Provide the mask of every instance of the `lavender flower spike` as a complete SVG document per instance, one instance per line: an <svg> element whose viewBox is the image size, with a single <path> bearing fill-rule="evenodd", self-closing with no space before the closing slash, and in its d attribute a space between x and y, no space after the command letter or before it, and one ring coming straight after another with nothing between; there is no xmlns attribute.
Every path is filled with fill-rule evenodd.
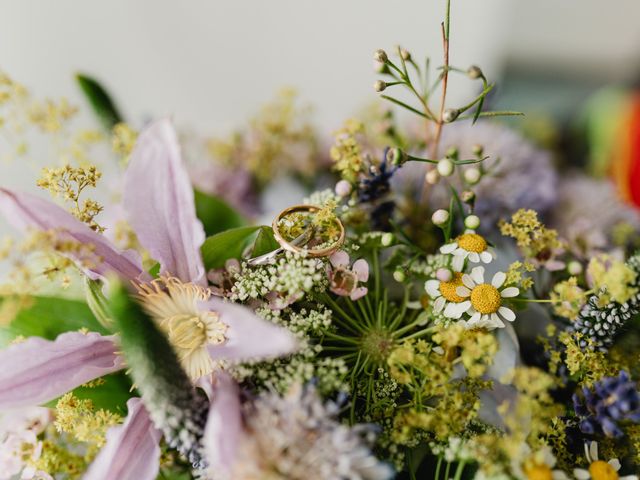
<svg viewBox="0 0 640 480"><path fill-rule="evenodd" d="M157 477L159 469L160 449L159 444L161 436L161 432L155 428L140 398L132 398L127 402L128 414L123 424L111 428L106 435L106 444L95 459L84 476L82 480L101 480L122 479L153 480Z"/></svg>
<svg viewBox="0 0 640 480"><path fill-rule="evenodd" d="M141 243L161 265L161 274L168 273L183 281L202 285L206 283L204 266L199 251L205 239L205 234L201 222L196 218L193 190L186 170L183 165L176 133L168 118L156 122L142 132L132 153L129 165L125 174L124 205L130 216L130 221Z"/></svg>
<svg viewBox="0 0 640 480"><path fill-rule="evenodd" d="M0 351L0 391L0 409L38 405L51 400L91 380L124 368L122 359L116 352L117 348L112 337L106 337L96 333L69 332L59 335L55 341L34 337Z"/></svg>

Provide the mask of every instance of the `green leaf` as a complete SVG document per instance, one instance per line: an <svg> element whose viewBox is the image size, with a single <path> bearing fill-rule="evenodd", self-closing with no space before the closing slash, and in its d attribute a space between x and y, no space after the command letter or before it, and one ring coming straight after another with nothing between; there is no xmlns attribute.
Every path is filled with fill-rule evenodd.
<svg viewBox="0 0 640 480"><path fill-rule="evenodd" d="M228 230L214 235L206 239L201 249L204 265L207 270L214 268L222 268L226 260L233 258L239 259L244 251L254 238L255 232L264 227L258 226L247 226Z"/></svg>
<svg viewBox="0 0 640 480"><path fill-rule="evenodd" d="M35 296L33 300L33 304L27 308L23 309L9 325L0 329L0 345L5 346L18 335L28 336L37 336L51 340L56 338L59 334L69 331L76 331L82 328L86 328L90 331L107 334L106 330L96 319L88 306L81 301L53 297ZM6 297L2 302L10 301Z"/></svg>
<svg viewBox="0 0 640 480"><path fill-rule="evenodd" d="M122 122L122 117L119 112L113 101L105 89L94 79L83 74L76 74L76 80L105 129L110 132L116 124Z"/></svg>
<svg viewBox="0 0 640 480"><path fill-rule="evenodd" d="M223 200L218 197L206 194L198 190L194 190L196 213L197 217L202 221L206 235L209 236L234 228L245 226L247 222L240 214Z"/></svg>
<svg viewBox="0 0 640 480"><path fill-rule="evenodd" d="M263 226L265 227L261 227L256 238L251 255L255 257L268 253L280 248L279 244L276 240L274 236L272 228L268 226Z"/></svg>

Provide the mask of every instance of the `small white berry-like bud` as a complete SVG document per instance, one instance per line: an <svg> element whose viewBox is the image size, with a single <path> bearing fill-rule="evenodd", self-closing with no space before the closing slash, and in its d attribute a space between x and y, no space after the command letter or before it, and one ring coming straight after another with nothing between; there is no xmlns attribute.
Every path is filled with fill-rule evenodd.
<svg viewBox="0 0 640 480"><path fill-rule="evenodd" d="M391 245L394 239L394 235L392 233L388 232L382 235L381 240L381 245L387 247Z"/></svg>
<svg viewBox="0 0 640 480"><path fill-rule="evenodd" d="M580 275L583 271L583 267L581 263L577 261L572 261L568 263L567 269L568 273L572 275Z"/></svg>
<svg viewBox="0 0 640 480"><path fill-rule="evenodd" d="M433 223L438 226L441 226L447 223L449 219L449 212L446 210L442 209L438 209L433 213L432 218Z"/></svg>
<svg viewBox="0 0 640 480"><path fill-rule="evenodd" d="M430 169L425 175L425 180L428 184L433 185L437 184L440 179L440 175L437 170L438 169Z"/></svg>
<svg viewBox="0 0 640 480"><path fill-rule="evenodd" d="M400 48L400 55L403 60L407 61L411 59L411 55L409 51L403 48Z"/></svg>
<svg viewBox="0 0 640 480"><path fill-rule="evenodd" d="M436 279L442 282L449 282L452 278L452 273L450 269L444 268L439 268L436 272Z"/></svg>
<svg viewBox="0 0 640 480"><path fill-rule="evenodd" d="M450 123L457 119L460 113L460 111L456 109L447 109L443 112L442 119L445 123Z"/></svg>
<svg viewBox="0 0 640 480"><path fill-rule="evenodd" d="M483 152L484 149L482 145L477 144L472 147L472 153L477 156L479 157L482 156Z"/></svg>
<svg viewBox="0 0 640 480"><path fill-rule="evenodd" d="M482 77L483 73L479 66L473 65L468 68L467 73L468 77L472 79L476 79Z"/></svg>
<svg viewBox="0 0 640 480"><path fill-rule="evenodd" d="M437 170L440 175L444 177L447 177L452 175L454 171L454 164L450 159L446 158L441 160L440 160L437 165Z"/></svg>
<svg viewBox="0 0 640 480"><path fill-rule="evenodd" d="M385 82L381 80L377 80L374 84L374 90L377 92L381 92L385 90L387 86L386 82Z"/></svg>
<svg viewBox="0 0 640 480"><path fill-rule="evenodd" d="M461 196L461 200L466 203L468 204L472 204L474 202L475 198L475 193L470 190L466 190L462 192Z"/></svg>
<svg viewBox="0 0 640 480"><path fill-rule="evenodd" d="M480 220L478 216L474 215L470 215L466 217L464 221L465 227L472 230L476 230L479 226L480 224Z"/></svg>
<svg viewBox="0 0 640 480"><path fill-rule="evenodd" d="M344 180L340 180L336 185L335 188L335 193L339 196L341 197L345 197L350 194L352 190L352 186L348 181Z"/></svg>
<svg viewBox="0 0 640 480"><path fill-rule="evenodd" d="M375 51L374 55L374 59L379 62L384 63L388 62L388 57L385 51L381 49L379 49Z"/></svg>
<svg viewBox="0 0 640 480"><path fill-rule="evenodd" d="M396 270L393 274L393 277L396 281L401 283L402 282L406 279L406 276L404 272L400 270Z"/></svg>
<svg viewBox="0 0 640 480"><path fill-rule="evenodd" d="M464 178L467 183L471 185L474 185L478 183L481 177L481 173L479 169L474 167L471 167L464 170Z"/></svg>

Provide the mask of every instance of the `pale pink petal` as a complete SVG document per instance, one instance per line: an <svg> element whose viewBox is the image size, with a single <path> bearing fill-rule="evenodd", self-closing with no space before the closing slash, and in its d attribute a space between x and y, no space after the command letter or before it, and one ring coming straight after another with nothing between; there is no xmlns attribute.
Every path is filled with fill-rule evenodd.
<svg viewBox="0 0 640 480"><path fill-rule="evenodd" d="M67 254L90 278L97 279L113 272L127 280L147 277L143 272L139 256L133 251L120 252L105 236L94 231L61 207L47 200L35 195L0 188L0 211L11 225L21 230L36 229L42 231L51 231L62 240L68 240L76 242L80 245L92 246L84 252L80 249L80 254Z"/></svg>
<svg viewBox="0 0 640 480"><path fill-rule="evenodd" d="M520 294L519 293L519 289L515 287L508 287L504 289L500 292L500 293L503 298L508 298L515 297Z"/></svg>
<svg viewBox="0 0 640 480"><path fill-rule="evenodd" d="M125 174L124 197L124 204L131 222L140 242L161 265L161 272L173 275L185 282L205 283L205 273L200 251L205 235L201 222L196 218L193 189L183 163L176 133L171 123L167 118L154 123L142 132L131 155L130 163Z"/></svg>
<svg viewBox="0 0 640 480"><path fill-rule="evenodd" d="M116 352L118 347L114 342L114 336L107 337L96 333L67 332L58 336L54 342L37 337L32 337L21 343L12 345L0 352L0 409L38 405L51 400L89 381L123 368L123 359Z"/></svg>
<svg viewBox="0 0 640 480"><path fill-rule="evenodd" d="M352 267L352 271L357 274L356 275L359 281L364 282L368 281L369 275L369 266L365 259L360 259L355 261Z"/></svg>
<svg viewBox="0 0 640 480"><path fill-rule="evenodd" d="M368 290L366 287L357 287L352 291L350 295L350 300L355 301L363 297L367 294Z"/></svg>
<svg viewBox="0 0 640 480"><path fill-rule="evenodd" d="M559 271L564 269L566 266L565 262L564 262L557 260L548 260L544 265L545 269L551 272Z"/></svg>
<svg viewBox="0 0 640 480"><path fill-rule="evenodd" d="M298 347L298 342L293 334L285 328L277 326L259 317L249 309L241 305L223 301L216 298L211 298L205 302L202 302L201 307L218 313L222 322L228 326L226 334L227 340L222 344L208 346L209 352L213 360L222 359L233 361L279 357L294 352Z"/></svg>
<svg viewBox="0 0 640 480"><path fill-rule="evenodd" d="M127 402L128 414L123 424L109 429L106 434L106 443L90 466L82 480L112 480L116 479L155 480L159 472L161 432L155 428L141 399L137 398L132 398Z"/></svg>
<svg viewBox="0 0 640 480"><path fill-rule="evenodd" d="M225 372L220 372L216 377L216 385L214 391L213 400L208 416L204 439L204 457L213 469L220 472L224 475L230 475L237 458L237 450L243 435L242 413L237 384Z"/></svg>
<svg viewBox="0 0 640 480"><path fill-rule="evenodd" d="M349 263L349 255L344 250L340 250L333 253L329 258L330 264L337 268L340 267L346 267Z"/></svg>

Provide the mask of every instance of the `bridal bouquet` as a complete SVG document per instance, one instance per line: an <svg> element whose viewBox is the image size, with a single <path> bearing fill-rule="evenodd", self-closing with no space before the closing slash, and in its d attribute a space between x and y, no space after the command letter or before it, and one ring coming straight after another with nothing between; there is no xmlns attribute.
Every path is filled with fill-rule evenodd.
<svg viewBox="0 0 640 480"><path fill-rule="evenodd" d="M28 164L30 138L47 138L56 157L34 182L43 190L38 196L0 185L0 214L21 234L0 244L6 274L0 307L0 478L117 480L190 479L402 479L637 480L640 461L640 252L640 215L607 181L553 166L551 155L497 120L520 112L487 110L493 86L478 66L460 69L449 63L449 8L441 28L445 63L435 70L403 48L375 51L376 91L393 106L415 114L417 121L403 127L390 110L377 110L347 121L326 149L292 95L286 92L229 139L195 139L177 131L171 120L162 117L140 127L124 121L106 91L89 77L77 79L105 127L99 132L75 127L77 109L65 101L39 100L6 74L0 75L0 126L8 139L2 156ZM282 188L283 177L310 192L263 223L254 220L266 211L261 198ZM446 102L449 78L456 74L478 84L478 96L454 108ZM102 180L103 167L115 173L109 185Z"/></svg>

